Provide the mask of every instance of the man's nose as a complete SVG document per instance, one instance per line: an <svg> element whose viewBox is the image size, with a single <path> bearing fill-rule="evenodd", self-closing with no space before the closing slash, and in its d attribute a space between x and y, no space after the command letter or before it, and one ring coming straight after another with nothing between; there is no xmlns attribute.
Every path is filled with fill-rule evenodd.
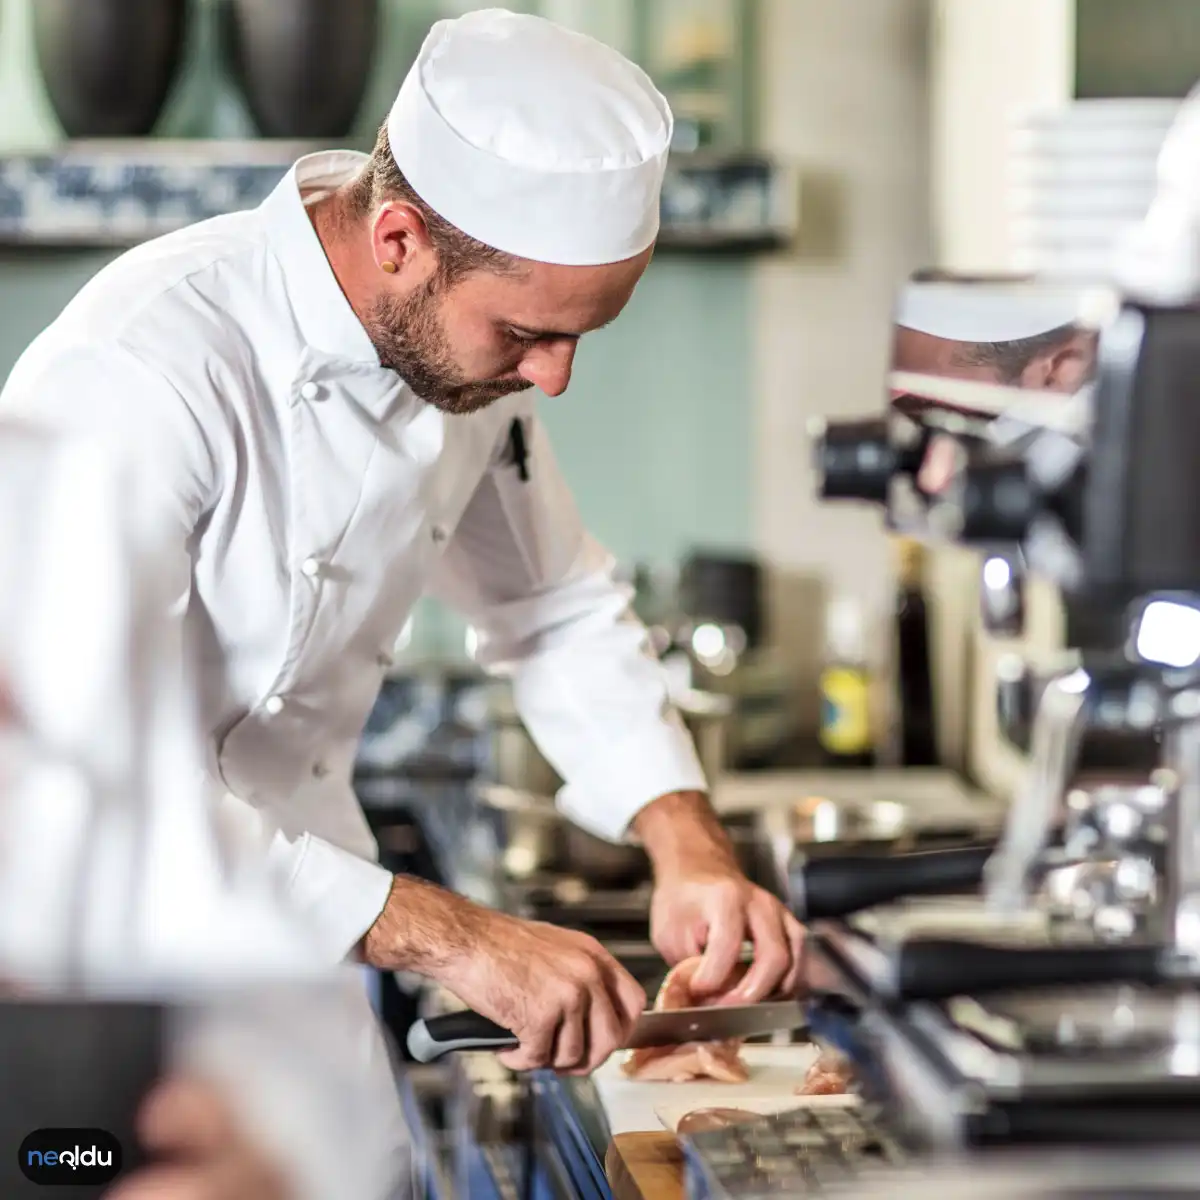
<svg viewBox="0 0 1200 1200"><path fill-rule="evenodd" d="M549 396L557 396L563 393L569 385L577 342L563 338L562 340L537 345L525 354L517 373Z"/></svg>

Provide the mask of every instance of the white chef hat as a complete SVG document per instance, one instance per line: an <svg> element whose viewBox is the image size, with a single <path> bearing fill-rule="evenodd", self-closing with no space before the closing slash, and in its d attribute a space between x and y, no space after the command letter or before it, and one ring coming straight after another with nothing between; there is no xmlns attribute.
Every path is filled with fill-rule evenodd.
<svg viewBox="0 0 1200 1200"><path fill-rule="evenodd" d="M435 23L402 87L387 124L395 162L418 195L438 214L465 233L491 247L524 258L556 264L593 265L622 261L646 250L657 237L661 186L674 125L669 105L643 71L609 46L542 18L491 8Z"/></svg>
<svg viewBox="0 0 1200 1200"><path fill-rule="evenodd" d="M1050 289L937 281L911 284L903 290L896 313L896 325L941 338L968 343L993 343L1015 341L1040 335L1077 322L1081 316L1079 294Z"/></svg>

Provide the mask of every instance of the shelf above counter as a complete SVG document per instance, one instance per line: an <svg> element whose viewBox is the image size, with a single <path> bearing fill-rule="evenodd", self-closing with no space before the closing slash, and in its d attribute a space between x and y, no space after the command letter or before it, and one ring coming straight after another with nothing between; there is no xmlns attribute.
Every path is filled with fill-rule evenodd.
<svg viewBox="0 0 1200 1200"><path fill-rule="evenodd" d="M215 216L255 207L272 191L297 158L324 147L289 142L259 141L146 141L74 142L54 151L0 157L0 248L123 249ZM759 155L717 156L700 154L672 156L663 189L660 249L684 252L749 252L784 249L797 235L800 208L798 175L795 169Z"/></svg>

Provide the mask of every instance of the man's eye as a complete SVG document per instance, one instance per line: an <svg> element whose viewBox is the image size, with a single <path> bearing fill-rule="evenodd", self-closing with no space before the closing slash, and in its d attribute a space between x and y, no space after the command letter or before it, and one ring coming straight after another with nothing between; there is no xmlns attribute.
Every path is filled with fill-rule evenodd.
<svg viewBox="0 0 1200 1200"><path fill-rule="evenodd" d="M508 329L507 334L510 340L527 345L534 344L540 340L540 335L536 334L526 333L511 329Z"/></svg>

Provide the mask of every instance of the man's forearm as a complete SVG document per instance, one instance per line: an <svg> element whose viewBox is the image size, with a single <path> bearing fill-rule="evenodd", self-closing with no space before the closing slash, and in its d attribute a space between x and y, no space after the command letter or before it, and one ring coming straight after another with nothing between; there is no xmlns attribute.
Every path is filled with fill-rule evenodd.
<svg viewBox="0 0 1200 1200"><path fill-rule="evenodd" d="M436 886L408 876L396 876L383 912L363 939L361 950L364 961L382 970L406 970L435 978L448 966L469 952L476 939L477 909L470 901Z"/></svg>
<svg viewBox="0 0 1200 1200"><path fill-rule="evenodd" d="M653 801L640 811L634 819L632 827L649 855L657 878L700 868L724 871L739 868L733 845L707 797L697 790L667 794Z"/></svg>

